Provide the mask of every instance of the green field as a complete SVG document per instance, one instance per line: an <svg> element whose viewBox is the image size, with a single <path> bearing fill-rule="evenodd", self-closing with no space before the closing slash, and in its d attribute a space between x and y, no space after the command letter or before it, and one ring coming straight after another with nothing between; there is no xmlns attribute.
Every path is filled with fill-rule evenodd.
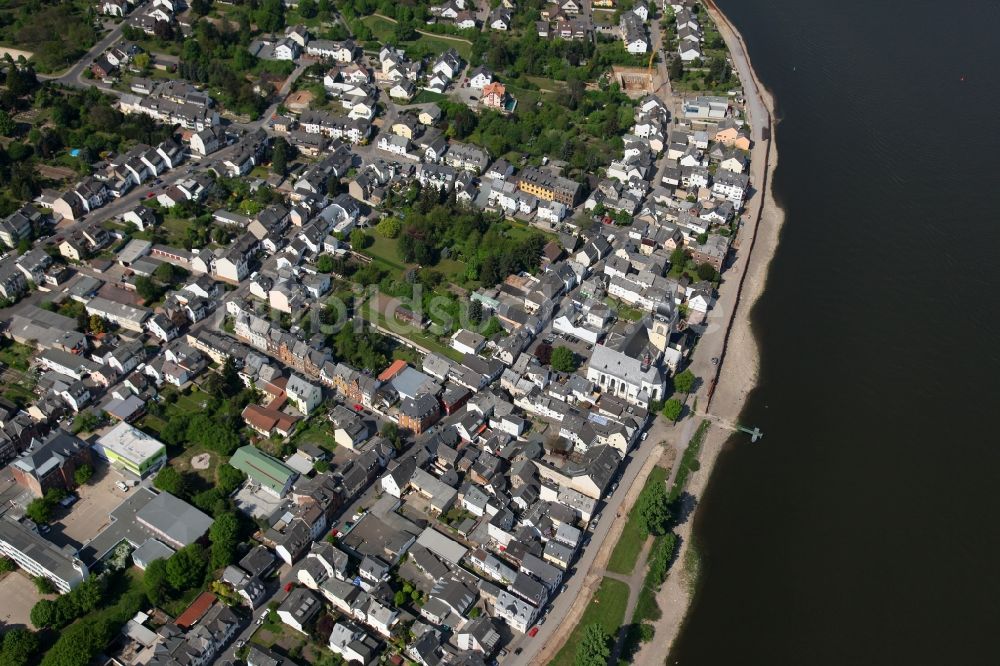
<svg viewBox="0 0 1000 666"><path fill-rule="evenodd" d="M627 575L632 573L642 548L649 536L636 515L636 509L633 507L622 533L610 557L607 569L613 572ZM651 487L655 484L665 482L669 470L658 466L653 468L643 488Z"/></svg>
<svg viewBox="0 0 1000 666"><path fill-rule="evenodd" d="M29 364L35 353L32 347L9 340L3 340L3 345L0 349L0 361L5 365L18 370L24 371L28 370Z"/></svg>
<svg viewBox="0 0 1000 666"><path fill-rule="evenodd" d="M571 666L575 663L576 649L582 640L585 629L588 625L596 623L602 626L609 635L615 636L623 622L629 595L629 590L626 584L610 578L604 578L591 600L580 621L569 636L564 646L550 662L549 666Z"/></svg>
<svg viewBox="0 0 1000 666"><path fill-rule="evenodd" d="M398 278L407 267L400 258L398 250L399 239L393 239L385 238L378 234L371 234L372 243L362 251L362 253L373 258L378 265L394 273Z"/></svg>
<svg viewBox="0 0 1000 666"><path fill-rule="evenodd" d="M323 419L312 419L307 426L295 435L293 442L297 444L307 443L318 446L332 453L336 447L336 443L329 424Z"/></svg>
<svg viewBox="0 0 1000 666"><path fill-rule="evenodd" d="M398 45L405 50L412 48L422 49L438 55L452 47L468 62L471 55L471 43L467 40L446 35L437 35L419 34L417 39L402 42ZM383 43L395 43L395 22L380 15L371 15L360 19L370 29L377 40Z"/></svg>

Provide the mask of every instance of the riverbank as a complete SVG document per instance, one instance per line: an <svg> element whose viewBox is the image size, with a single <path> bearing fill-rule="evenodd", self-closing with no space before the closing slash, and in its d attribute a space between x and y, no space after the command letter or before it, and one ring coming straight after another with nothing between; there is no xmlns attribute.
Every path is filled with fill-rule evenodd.
<svg viewBox="0 0 1000 666"><path fill-rule="evenodd" d="M710 0L706 0L705 5L727 45L742 82L755 143L751 161L751 177L758 194L749 202L747 220L740 234L738 251L726 284L721 287L717 307L725 320L716 323L723 328L724 344L714 379L706 375L697 403L714 416L730 422L737 421L747 397L756 384L759 367L758 345L752 331L750 312L765 288L769 266L778 245L784 214L772 193L773 175L779 161L775 138L773 98L760 81L752 67L742 36ZM656 638L642 646L633 663L643 666L662 666L680 630L691 603L697 582L690 573L693 568L686 565L691 547L693 515L676 530L682 542L675 563L656 599L663 615L654 624ZM686 491L697 498L702 496L718 456L732 435L730 431L713 427L706 438L700 456L700 468L689 479Z"/></svg>

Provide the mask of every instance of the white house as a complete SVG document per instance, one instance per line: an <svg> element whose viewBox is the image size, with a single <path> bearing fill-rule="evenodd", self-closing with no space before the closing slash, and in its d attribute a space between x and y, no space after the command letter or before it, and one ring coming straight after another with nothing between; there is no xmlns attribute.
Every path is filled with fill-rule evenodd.
<svg viewBox="0 0 1000 666"><path fill-rule="evenodd" d="M288 398L303 415L307 416L322 403L322 392L320 387L310 383L298 375L293 373L289 378L285 389Z"/></svg>

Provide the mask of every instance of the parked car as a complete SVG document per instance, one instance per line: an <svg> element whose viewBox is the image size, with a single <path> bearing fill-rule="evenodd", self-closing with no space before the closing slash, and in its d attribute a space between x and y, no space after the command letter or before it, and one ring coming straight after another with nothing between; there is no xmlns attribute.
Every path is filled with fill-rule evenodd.
<svg viewBox="0 0 1000 666"><path fill-rule="evenodd" d="M536 636L539 630L539 626L534 626L529 631L527 635L530 637L532 637Z"/></svg>

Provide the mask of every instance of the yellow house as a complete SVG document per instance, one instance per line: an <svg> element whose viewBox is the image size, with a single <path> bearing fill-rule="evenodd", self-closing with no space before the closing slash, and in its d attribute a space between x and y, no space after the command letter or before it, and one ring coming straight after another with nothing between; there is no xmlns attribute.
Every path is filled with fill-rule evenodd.
<svg viewBox="0 0 1000 666"><path fill-rule="evenodd" d="M594 0L591 5L596 8L606 8L613 9L615 5L615 0Z"/></svg>
<svg viewBox="0 0 1000 666"><path fill-rule="evenodd" d="M741 132L734 141L732 145L739 150L750 151L752 143L750 138L745 132Z"/></svg>
<svg viewBox="0 0 1000 666"><path fill-rule="evenodd" d="M714 138L715 141L720 142L727 146L731 146L737 138L739 134L738 129L733 126L727 126L718 130Z"/></svg>
<svg viewBox="0 0 1000 666"><path fill-rule="evenodd" d="M391 130L393 134L412 140L414 137L414 129L412 123L402 122L397 122L391 126Z"/></svg>

